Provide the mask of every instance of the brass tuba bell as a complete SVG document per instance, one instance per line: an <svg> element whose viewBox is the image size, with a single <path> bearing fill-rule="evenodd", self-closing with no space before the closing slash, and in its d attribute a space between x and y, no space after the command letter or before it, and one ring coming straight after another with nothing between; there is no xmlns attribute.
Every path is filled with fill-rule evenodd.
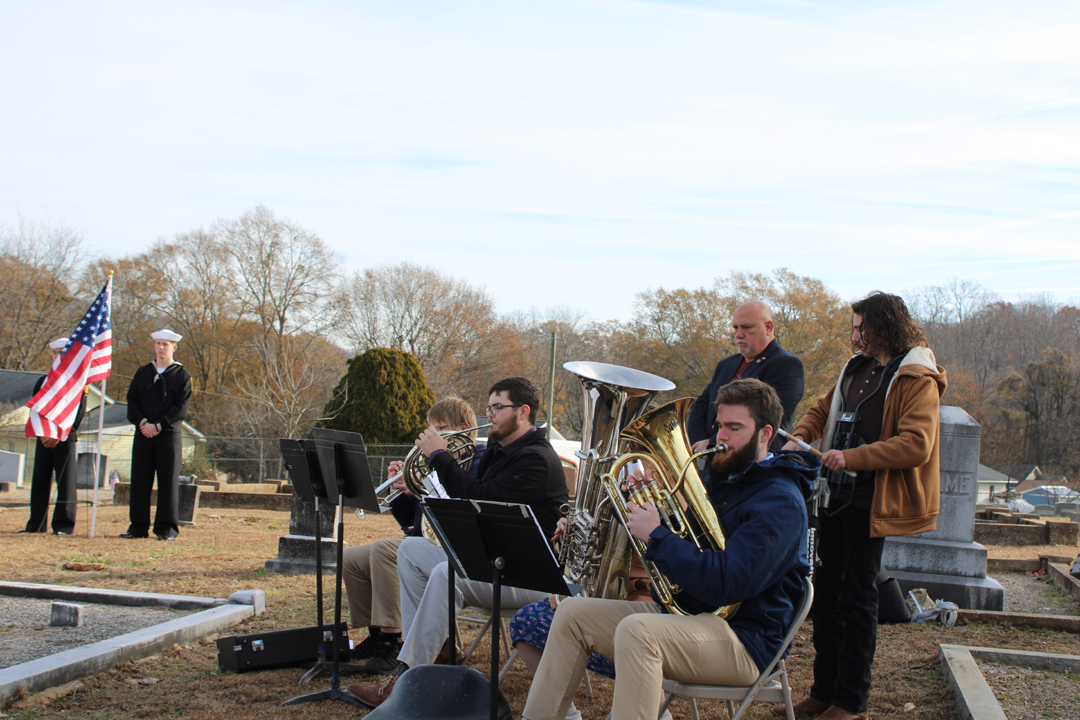
<svg viewBox="0 0 1080 720"><path fill-rule="evenodd" d="M611 465L625 450L626 442L619 437L622 429L643 414L656 394L676 388L673 383L656 375L617 365L580 361L563 364L565 369L578 376L583 390L584 409L581 448L576 453L579 459L578 479L573 508L568 509L567 526L561 540L559 561L569 582L582 585L582 596L622 600L626 595L631 559L628 535L617 520L601 482Z"/></svg>

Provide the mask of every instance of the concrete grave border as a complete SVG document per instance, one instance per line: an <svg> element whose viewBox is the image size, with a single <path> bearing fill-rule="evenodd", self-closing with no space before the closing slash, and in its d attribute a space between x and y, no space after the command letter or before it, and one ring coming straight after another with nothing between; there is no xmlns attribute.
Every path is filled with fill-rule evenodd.
<svg viewBox="0 0 1080 720"><path fill-rule="evenodd" d="M1080 667L1080 656L981 647L941 644L939 648L939 657L946 680L954 692L957 716L961 720L1006 720L1006 716L979 668L976 660L980 659L1025 667L1033 667L1059 672L1069 668Z"/></svg>
<svg viewBox="0 0 1080 720"><path fill-rule="evenodd" d="M202 610L188 616L0 670L0 709L21 691L34 693L97 673L124 662L144 658L167 649L176 644L186 644L222 630L248 617L262 613L265 609L265 596L262 590L247 590L234 593L228 600L222 599L25 583L0 582L0 595L66 600L132 606L164 606L180 609Z"/></svg>

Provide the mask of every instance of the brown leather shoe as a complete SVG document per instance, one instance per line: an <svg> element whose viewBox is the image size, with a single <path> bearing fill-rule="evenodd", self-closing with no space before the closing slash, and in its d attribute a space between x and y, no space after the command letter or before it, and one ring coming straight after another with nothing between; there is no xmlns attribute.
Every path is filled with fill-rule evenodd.
<svg viewBox="0 0 1080 720"><path fill-rule="evenodd" d="M863 713L855 714L835 706L830 706L825 712L818 716L818 720L867 720L867 714Z"/></svg>
<svg viewBox="0 0 1080 720"><path fill-rule="evenodd" d="M447 641L434 661L434 664L448 664L449 660L449 641ZM455 664L462 664L465 659L465 653L459 648L455 646L456 653L455 658Z"/></svg>
<svg viewBox="0 0 1080 720"><path fill-rule="evenodd" d="M804 715L813 716L817 716L830 708L829 704L812 697L808 697L792 705L796 716ZM784 705L774 705L771 712L778 717L786 717L786 709Z"/></svg>
<svg viewBox="0 0 1080 720"><path fill-rule="evenodd" d="M347 692L356 698L365 705L371 708L375 708L382 704L390 695L400 674L400 672L388 676L378 683L366 686L358 685L350 685L346 688Z"/></svg>

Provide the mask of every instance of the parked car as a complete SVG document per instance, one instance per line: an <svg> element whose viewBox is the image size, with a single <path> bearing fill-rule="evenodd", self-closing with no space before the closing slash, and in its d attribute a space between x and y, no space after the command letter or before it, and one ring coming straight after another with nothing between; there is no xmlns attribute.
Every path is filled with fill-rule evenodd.
<svg viewBox="0 0 1080 720"><path fill-rule="evenodd" d="M1058 485L1043 485L1021 493L1021 497L1027 502L1033 505L1053 505L1064 502L1077 502L1080 495L1066 486Z"/></svg>

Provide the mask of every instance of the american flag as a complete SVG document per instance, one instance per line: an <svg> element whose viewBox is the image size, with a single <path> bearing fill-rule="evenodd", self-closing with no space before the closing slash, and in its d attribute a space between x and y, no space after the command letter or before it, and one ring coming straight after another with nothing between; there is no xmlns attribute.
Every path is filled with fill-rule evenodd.
<svg viewBox="0 0 1080 720"><path fill-rule="evenodd" d="M112 277L107 282L82 319L53 365L42 387L26 405L32 409L25 430L27 438L37 436L66 440L77 413L85 386L108 377L111 371L112 342L111 337L110 304Z"/></svg>

